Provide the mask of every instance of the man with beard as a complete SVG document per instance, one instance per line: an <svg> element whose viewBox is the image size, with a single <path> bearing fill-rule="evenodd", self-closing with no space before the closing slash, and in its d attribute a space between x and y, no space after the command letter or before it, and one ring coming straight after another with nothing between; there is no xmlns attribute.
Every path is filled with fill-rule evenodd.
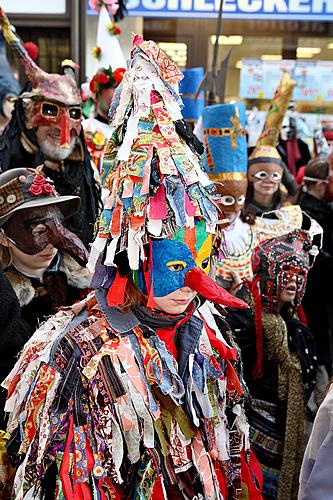
<svg viewBox="0 0 333 500"><path fill-rule="evenodd" d="M4 132L0 142L0 171L21 167L34 168L43 163L45 174L52 179L60 195L78 195L81 200L81 210L67 221L67 227L76 234L87 245L91 242L93 234L93 225L97 215L100 201L100 188L95 180L90 158L85 142L81 125L82 119L81 96L76 83L72 63L68 61L63 63L64 74L48 74L36 65L27 52L4 12L0 8L0 21L5 39L16 53L25 70L28 82L16 102L12 118Z"/></svg>

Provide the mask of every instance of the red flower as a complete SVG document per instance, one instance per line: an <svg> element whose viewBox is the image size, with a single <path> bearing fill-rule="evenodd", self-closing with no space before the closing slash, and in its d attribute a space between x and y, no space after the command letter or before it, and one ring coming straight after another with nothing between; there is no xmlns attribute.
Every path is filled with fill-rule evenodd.
<svg viewBox="0 0 333 500"><path fill-rule="evenodd" d="M44 184L46 181L45 177L42 175L38 174L34 177L33 182L33 184L40 185Z"/></svg>
<svg viewBox="0 0 333 500"><path fill-rule="evenodd" d="M90 91L95 94L98 92L99 88L99 86L97 80L97 75L94 75L94 76L91 81L89 87L90 87Z"/></svg>
<svg viewBox="0 0 333 500"><path fill-rule="evenodd" d="M42 186L43 193L47 195L49 195L53 194L53 189L51 185L46 183Z"/></svg>
<svg viewBox="0 0 333 500"><path fill-rule="evenodd" d="M107 75L103 72L96 74L97 78L97 81L99 85L105 84L109 83L109 79Z"/></svg>
<svg viewBox="0 0 333 500"><path fill-rule="evenodd" d="M126 69L124 68L117 68L113 73L114 80L119 84L123 79L124 74L126 71Z"/></svg>
<svg viewBox="0 0 333 500"><path fill-rule="evenodd" d="M121 33L121 29L119 27L115 27L113 31L113 34L116 35L120 35Z"/></svg>
<svg viewBox="0 0 333 500"><path fill-rule="evenodd" d="M29 193L33 196L38 196L42 194L43 190L43 189L42 185L34 184L32 184L29 189Z"/></svg>

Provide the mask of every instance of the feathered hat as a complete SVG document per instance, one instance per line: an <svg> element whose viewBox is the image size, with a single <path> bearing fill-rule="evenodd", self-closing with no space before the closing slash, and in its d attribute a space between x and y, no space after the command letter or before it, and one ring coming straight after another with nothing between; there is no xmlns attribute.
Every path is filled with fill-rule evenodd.
<svg viewBox="0 0 333 500"><path fill-rule="evenodd" d="M296 81L293 80L288 73L284 73L281 79L277 90L268 110L263 130L257 142L256 146L249 159L249 173L250 177L253 170L252 166L263 163L275 163L283 167L283 162L276 148L279 140L279 135L283 119L288 107Z"/></svg>
<svg viewBox="0 0 333 500"><path fill-rule="evenodd" d="M101 175L104 186L110 193L98 222L98 234L92 246L88 267L94 273L93 286L108 288L108 305L117 306L123 304L125 289L129 278L142 276L148 297L148 306L152 306L154 293L153 287L154 267L160 263L153 262L152 249L156 241L167 243L163 246L167 254L170 250L168 243L173 238L177 240L176 245L180 253L177 262L172 252L168 257L171 264L177 267L177 288L187 286L200 293L206 298L225 305L244 307L244 303L228 294L212 280L197 265L194 259L198 248L198 226L206 233L216 237L218 224L223 217L220 207L220 199L212 182L202 169L195 139L189 132L182 118L181 109L181 100L174 87L182 79L182 74L155 43L135 35L129 67L116 93L111 106L112 124L115 130L108 144L104 158ZM160 259L168 258L164 252ZM191 248L191 258L187 257Z"/></svg>

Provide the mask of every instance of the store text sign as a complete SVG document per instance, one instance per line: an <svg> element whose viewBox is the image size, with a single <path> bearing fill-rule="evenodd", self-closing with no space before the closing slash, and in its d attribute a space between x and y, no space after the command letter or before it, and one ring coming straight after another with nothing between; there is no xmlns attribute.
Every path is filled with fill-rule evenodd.
<svg viewBox="0 0 333 500"><path fill-rule="evenodd" d="M263 19L276 20L280 19L300 21L301 20L310 20L333 21L333 0L224 0L224 17L230 19ZM220 0L127 0L127 6L129 15L135 16L154 17L198 17L203 18L216 17L220 4Z"/></svg>
<svg viewBox="0 0 333 500"><path fill-rule="evenodd" d="M296 82L296 86L293 93L294 100L313 101L320 103L333 100L333 61L314 61L296 60L266 61L247 59L243 59L240 77L240 86L239 95L244 98L259 99L272 99L281 77L284 72L288 72Z"/></svg>

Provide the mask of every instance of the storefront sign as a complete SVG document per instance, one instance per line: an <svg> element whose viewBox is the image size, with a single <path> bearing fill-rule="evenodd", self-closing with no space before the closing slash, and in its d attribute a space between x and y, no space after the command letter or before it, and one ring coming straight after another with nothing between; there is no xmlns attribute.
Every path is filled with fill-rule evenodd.
<svg viewBox="0 0 333 500"><path fill-rule="evenodd" d="M224 0L224 18L231 19L254 19L258 20L262 19L277 20L281 19L298 21L303 20L311 21L315 20L326 21L333 21L333 0ZM129 15L133 16L156 17L189 17L212 18L216 17L220 4L220 0L127 0L127 6ZM95 14L88 6L88 14Z"/></svg>
<svg viewBox="0 0 333 500"><path fill-rule="evenodd" d="M1 6L5 12L9 14L9 15L14 14L57 14L57 15L66 13L66 0L60 0L48 2L44 0L29 0L27 3L22 0L1 0Z"/></svg>
<svg viewBox="0 0 333 500"><path fill-rule="evenodd" d="M293 60L271 61L266 61L247 59L243 59L242 67L240 77L240 96L244 98L263 99L271 99L273 96L283 72L287 71L296 80L297 85L293 93L293 98L297 100L322 102L333 100L333 61L300 61Z"/></svg>

